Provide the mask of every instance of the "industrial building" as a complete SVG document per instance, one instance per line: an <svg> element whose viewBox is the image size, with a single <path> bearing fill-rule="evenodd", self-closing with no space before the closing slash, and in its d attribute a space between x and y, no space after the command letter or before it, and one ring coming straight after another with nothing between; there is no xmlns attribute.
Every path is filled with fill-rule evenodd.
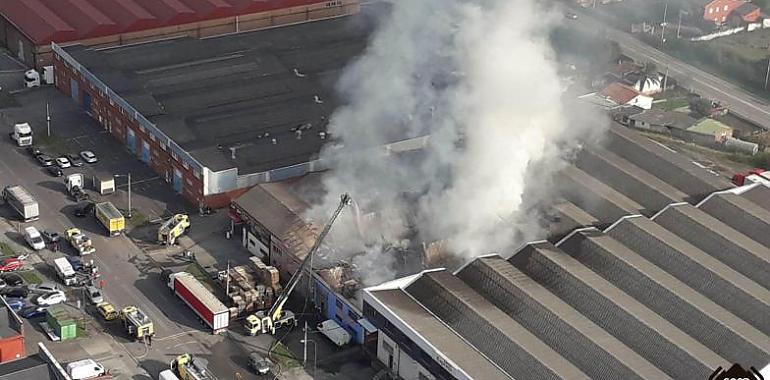
<svg viewBox="0 0 770 380"><path fill-rule="evenodd" d="M218 37L201 39L186 37L159 42L104 49L95 49L80 45L63 48L53 45L56 87L80 104L111 134L195 205L226 207L231 200L256 184L284 179L319 169L318 154L322 146L329 138L325 130L329 117L335 108L334 86L344 66L365 48L372 25L370 12L362 12L354 16Z"/></svg>
<svg viewBox="0 0 770 380"><path fill-rule="evenodd" d="M15 0L0 2L0 46L5 47L21 61L38 69L52 64L51 41L63 45L79 44L97 48L112 47L175 38L183 36L201 38L335 17L356 13L360 7L357 0L115 0Z"/></svg>
<svg viewBox="0 0 770 380"><path fill-rule="evenodd" d="M0 363L6 363L26 357L25 345L24 328L23 322L20 318L9 306L3 297L2 303L0 303Z"/></svg>
<svg viewBox="0 0 770 380"><path fill-rule="evenodd" d="M761 370L770 364L770 284L767 274L770 269L770 208L751 199L770 200L770 188L757 184L711 193L695 206L686 202L672 203L650 217L640 215L624 216L603 230L593 227L577 229L555 244L545 241L529 243L511 255L478 257L453 273L443 269L429 270L364 290L363 316L379 329L377 353L379 360L400 378L441 379L482 379L551 378L574 379L663 379L708 378L718 367L728 368L734 363Z"/></svg>
<svg viewBox="0 0 770 380"><path fill-rule="evenodd" d="M0 380L55 380L68 379L69 377L62 366L58 361L50 352L41 341L38 345L38 353L26 357L9 363L0 364Z"/></svg>
<svg viewBox="0 0 770 380"><path fill-rule="evenodd" d="M231 203L230 215L234 224L242 235L242 244L251 254L260 257L265 262L277 268L281 279L285 281L295 273L313 245L320 231L319 227L302 219L300 215L307 209L308 205L291 193L285 183L259 184ZM359 282L350 266L339 262L328 262L319 256L313 263L312 294L307 294L308 286L298 286L296 293L303 294L311 299L318 313L327 319L331 319L347 330L356 344L365 344L376 339L376 328L362 317Z"/></svg>

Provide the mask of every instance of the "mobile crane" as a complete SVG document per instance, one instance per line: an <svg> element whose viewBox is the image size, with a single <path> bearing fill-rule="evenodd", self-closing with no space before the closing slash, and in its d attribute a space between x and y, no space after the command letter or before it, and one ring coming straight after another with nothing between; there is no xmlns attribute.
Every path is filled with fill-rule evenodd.
<svg viewBox="0 0 770 380"><path fill-rule="evenodd" d="M312 271L312 259L337 218L340 214L344 207L351 203L351 197L346 193L341 195L340 201L339 205L319 235L314 244L305 257L297 270L291 277L284 290L273 305L268 311L260 311L247 317L244 326L250 335L256 335L260 333L268 333L275 334L276 329L286 325L297 323L293 313L282 308L290 295L298 284L302 276L305 271Z"/></svg>

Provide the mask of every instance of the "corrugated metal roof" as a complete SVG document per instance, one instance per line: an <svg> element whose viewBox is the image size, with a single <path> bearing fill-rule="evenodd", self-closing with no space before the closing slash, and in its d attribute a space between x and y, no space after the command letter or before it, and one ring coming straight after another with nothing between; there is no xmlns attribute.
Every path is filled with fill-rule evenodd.
<svg viewBox="0 0 770 380"><path fill-rule="evenodd" d="M291 7L326 2L322 0L284 0L276 1L254 0L64 0L52 1L30 0L0 1L0 13L15 25L37 45L47 44L51 42L66 42L194 22L202 21L230 16L241 15Z"/></svg>

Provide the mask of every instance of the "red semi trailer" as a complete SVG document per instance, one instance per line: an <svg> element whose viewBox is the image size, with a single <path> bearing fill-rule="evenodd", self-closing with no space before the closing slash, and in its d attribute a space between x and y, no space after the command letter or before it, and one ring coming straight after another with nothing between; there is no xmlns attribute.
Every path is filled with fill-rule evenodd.
<svg viewBox="0 0 770 380"><path fill-rule="evenodd" d="M215 334L225 331L229 324L229 309L197 279L189 273L185 272L168 274L168 287L193 310L199 318L205 322L213 331Z"/></svg>

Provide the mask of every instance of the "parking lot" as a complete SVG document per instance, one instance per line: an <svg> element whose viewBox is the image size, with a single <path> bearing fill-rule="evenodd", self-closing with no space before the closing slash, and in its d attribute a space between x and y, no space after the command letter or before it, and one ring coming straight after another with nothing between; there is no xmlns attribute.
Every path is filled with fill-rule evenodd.
<svg viewBox="0 0 770 380"><path fill-rule="evenodd" d="M132 217L127 226L135 231L120 237L108 237L105 229L93 216L79 217L74 214L78 205L67 193L63 177L52 176L25 148L17 147L10 138L0 139L0 175L2 187L21 184L33 195L40 205L40 220L21 224L16 212L7 205L0 205L0 246L11 255L25 254L24 267L19 273L27 284L43 281L59 283L53 265L55 258L76 256L76 251L64 241L55 253L51 245L34 254L22 235L25 226L34 226L41 231L55 231L62 235L68 228L77 227L92 239L96 252L82 260L88 265L92 259L101 276L93 284L101 288L105 300L119 307L136 304L154 321L156 335L151 345L130 339L119 321L103 321L81 287L63 287L68 300L63 304L79 322L80 338L61 342L51 342L38 323L46 318L41 315L26 322L27 352L36 352L36 342L44 342L62 362L91 358L132 379L153 379L178 354L191 353L209 361L210 369L222 379L237 378L245 380L258 378L247 367L248 352L267 353L273 342L272 336L245 337L237 321L225 336L210 335L187 306L171 293L160 278L161 267L182 271L190 264L176 255L182 250L192 250L204 271L224 270L228 261L233 264L244 263L247 257L236 236L231 240L225 239L223 231L230 223L225 211L204 217L197 215L197 208L184 202L166 183L110 136L74 102L53 88L20 89L19 73L7 68L13 61L6 58L0 61L0 124L10 132L14 123L27 121L34 130L34 145L44 153L53 157L90 150L98 156L98 163L63 169L63 174L82 173L87 180L97 173L116 175L132 174ZM373 372L358 354L350 355L339 351L321 336L314 338L316 352L308 356L307 373L300 368L281 368L281 378L292 379L309 378L308 372L322 379L352 379L371 378ZM180 240L180 246L173 249L161 249L152 241L157 222L177 212L188 212L194 220L192 232ZM87 185L86 191L94 202L110 201L125 214L128 206L126 177L118 177L116 181L117 193L102 196ZM303 346L298 343L303 335L298 327L284 341L300 360ZM35 295L29 295L24 310L35 310ZM51 116L49 137L46 119L46 102Z"/></svg>

